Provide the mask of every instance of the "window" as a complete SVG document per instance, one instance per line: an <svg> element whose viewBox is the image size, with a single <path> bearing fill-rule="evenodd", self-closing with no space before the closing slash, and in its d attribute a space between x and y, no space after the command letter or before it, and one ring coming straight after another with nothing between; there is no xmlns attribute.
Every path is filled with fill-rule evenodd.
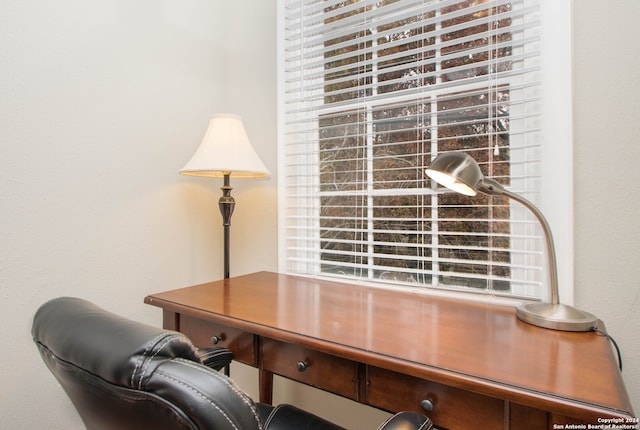
<svg viewBox="0 0 640 430"><path fill-rule="evenodd" d="M444 191L426 178L423 171L438 153L464 150L476 159L486 175L540 205L544 164L542 97L546 89L542 71L541 5L536 0L285 0L281 9L281 142L280 146L281 216L281 272L405 285L537 298L544 297L544 246L537 221L526 209L503 197L466 197Z"/></svg>

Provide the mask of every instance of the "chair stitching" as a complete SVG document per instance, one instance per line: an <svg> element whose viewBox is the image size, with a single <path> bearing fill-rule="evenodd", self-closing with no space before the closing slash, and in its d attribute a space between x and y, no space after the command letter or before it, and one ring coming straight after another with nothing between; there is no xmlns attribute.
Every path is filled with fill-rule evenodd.
<svg viewBox="0 0 640 430"><path fill-rule="evenodd" d="M234 429L239 430L237 426L233 422L229 416L209 398L201 392L190 385L172 376L167 374L162 371L159 371L155 373L160 376L175 382L185 387L196 394L207 402L220 412L220 413L229 423Z"/></svg>
<svg viewBox="0 0 640 430"><path fill-rule="evenodd" d="M276 414L277 414L278 410L282 408L282 405L277 405L279 406L276 406L267 418L266 422L265 423L265 427L268 428Z"/></svg>
<svg viewBox="0 0 640 430"><path fill-rule="evenodd" d="M203 367L185 359L177 358L174 362L190 367L199 371L213 376L231 388L243 401L251 410L255 420L258 425L259 429L263 428L262 424L257 408L251 398L229 378L207 368L203 368Z"/></svg>
<svg viewBox="0 0 640 430"><path fill-rule="evenodd" d="M135 376L138 370L141 363L144 359L148 350L154 345L158 338L162 337L165 333L158 335L155 337L150 341L148 343L142 355L140 355L136 361L136 363L130 379L130 385L134 387Z"/></svg>
<svg viewBox="0 0 640 430"><path fill-rule="evenodd" d="M378 427L378 430L380 430L382 429L392 420L393 416L388 418Z"/></svg>
<svg viewBox="0 0 640 430"><path fill-rule="evenodd" d="M420 430L427 430L432 429L433 425L429 418L426 419L426 420L421 423L419 428L417 429ZM381 424L378 428L378 430L381 430L392 421L395 416L394 414L394 416L387 418L384 423Z"/></svg>
<svg viewBox="0 0 640 430"><path fill-rule="evenodd" d="M427 430L432 429L433 425L431 421L427 418L420 426L418 430Z"/></svg>
<svg viewBox="0 0 640 430"><path fill-rule="evenodd" d="M147 371L147 369L153 358L155 358L163 349L168 343L175 339L179 339L183 337L182 335L178 334L169 334L166 339L165 339L159 344L157 346L154 351L153 355L150 356L145 362L144 366L140 375L138 387L140 389L142 389L143 378Z"/></svg>
<svg viewBox="0 0 640 430"><path fill-rule="evenodd" d="M145 349L136 362L134 370L131 377L131 386L135 387L135 379L136 373L140 370L140 375L139 381L137 387L138 389L142 388L142 380L145 372L148 366L150 359L156 356L162 349L172 338L177 337L174 335L169 335L165 340L158 348L153 355L149 356L149 360L147 360L147 356L149 352L152 348L156 347L158 340L168 335L165 333L161 333L149 341ZM140 369L141 363L145 363L143 368L141 371Z"/></svg>
<svg viewBox="0 0 640 430"><path fill-rule="evenodd" d="M253 403L248 395L232 380L227 377L223 377L220 373L216 372L211 372L208 368L204 368L200 366L194 365L194 363L180 358L177 358L175 361L180 364L182 364L195 369L201 372L208 374L212 374L216 378L227 385L237 394L243 398L243 399L252 409L256 411L255 416L258 417L257 410L253 407Z"/></svg>
<svg viewBox="0 0 640 430"><path fill-rule="evenodd" d="M207 368L195 365L193 362L178 358L175 361L180 364L182 364L195 369L208 375L212 375L219 380L224 383L232 389L236 394L240 396L244 403L250 408L259 427L262 428L261 421L257 409L255 405L249 396L230 379L226 377L223 377L220 373L211 371Z"/></svg>

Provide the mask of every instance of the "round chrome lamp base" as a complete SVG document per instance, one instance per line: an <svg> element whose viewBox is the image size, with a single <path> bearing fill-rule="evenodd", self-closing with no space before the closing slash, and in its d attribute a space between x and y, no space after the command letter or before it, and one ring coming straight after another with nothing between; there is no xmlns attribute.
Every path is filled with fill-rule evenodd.
<svg viewBox="0 0 640 430"><path fill-rule="evenodd" d="M519 319L527 323L541 327L557 330L582 332L588 331L597 326L598 318L591 314L566 305L536 302L523 305L517 308L516 315Z"/></svg>

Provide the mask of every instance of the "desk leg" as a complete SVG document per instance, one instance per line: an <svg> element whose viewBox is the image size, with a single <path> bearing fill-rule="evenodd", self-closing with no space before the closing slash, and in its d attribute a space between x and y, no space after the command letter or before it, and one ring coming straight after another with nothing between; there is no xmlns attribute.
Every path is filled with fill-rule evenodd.
<svg viewBox="0 0 640 430"><path fill-rule="evenodd" d="M272 404L273 396L273 373L259 368L259 400L261 403Z"/></svg>
<svg viewBox="0 0 640 430"><path fill-rule="evenodd" d="M180 314L171 311L163 310L163 328L168 330L172 330L179 331L180 327L179 326L179 322Z"/></svg>

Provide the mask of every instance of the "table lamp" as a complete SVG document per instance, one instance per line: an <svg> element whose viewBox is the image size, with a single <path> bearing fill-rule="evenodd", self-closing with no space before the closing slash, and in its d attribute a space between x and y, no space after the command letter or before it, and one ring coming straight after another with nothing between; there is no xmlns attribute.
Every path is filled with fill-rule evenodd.
<svg viewBox="0 0 640 430"><path fill-rule="evenodd" d="M519 319L527 323L546 328L567 331L588 331L597 326L598 318L591 314L567 305L560 304L559 297L555 249L550 226L541 212L530 202L524 198L507 190L496 181L484 177L478 164L472 157L465 153L459 152L447 152L437 156L426 170L426 175L441 185L456 192L469 196L474 196L479 192L488 195L503 195L518 202L530 210L538 220L544 232L548 261L549 282L551 302L534 302L521 305L516 310L516 314Z"/></svg>
<svg viewBox="0 0 640 430"><path fill-rule="evenodd" d="M224 236L224 279L229 278L229 239L231 217L235 206L235 201L231 194L230 178L262 178L270 176L270 172L261 161L252 146L239 116L230 114L216 114L211 116L208 128L200 145L190 160L179 172L184 175L223 178L222 195L219 200L219 208L223 218Z"/></svg>

